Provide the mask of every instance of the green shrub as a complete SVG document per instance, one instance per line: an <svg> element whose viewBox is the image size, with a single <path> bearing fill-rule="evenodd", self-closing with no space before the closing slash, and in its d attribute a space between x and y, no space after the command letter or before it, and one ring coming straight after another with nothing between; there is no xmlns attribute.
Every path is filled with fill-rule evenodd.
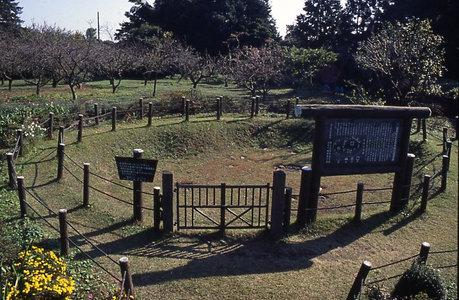
<svg viewBox="0 0 459 300"><path fill-rule="evenodd" d="M435 270L423 264L415 262L402 276L395 286L391 296L398 298L404 298L421 297L413 299L426 299L422 294L428 295L429 299L440 300L445 299L446 294L446 290L440 277Z"/></svg>

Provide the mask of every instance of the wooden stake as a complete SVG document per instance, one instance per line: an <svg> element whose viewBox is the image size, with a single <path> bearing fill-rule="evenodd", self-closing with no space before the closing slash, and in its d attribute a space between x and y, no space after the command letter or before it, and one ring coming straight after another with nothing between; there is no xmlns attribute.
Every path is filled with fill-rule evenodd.
<svg viewBox="0 0 459 300"><path fill-rule="evenodd" d="M421 213L422 213L426 212L427 204L428 200L429 192L431 177L430 175L424 175L424 178L422 188L422 192L421 205L420 209Z"/></svg>
<svg viewBox="0 0 459 300"><path fill-rule="evenodd" d="M61 143L60 145L59 143L57 154L58 162L57 175L57 179L58 183L62 178L63 176L64 158L65 148L65 144Z"/></svg>
<svg viewBox="0 0 459 300"><path fill-rule="evenodd" d="M100 121L99 123L99 116L98 118L99 114L98 103L94 103L93 109L94 107L95 123L97 125L99 125Z"/></svg>
<svg viewBox="0 0 459 300"><path fill-rule="evenodd" d="M143 220L143 211L142 206L143 208L142 187L142 182L140 181L133 181L133 211L134 221L138 222L142 222ZM142 158L142 155L144 151L141 149L134 149L133 152L133 157L136 158Z"/></svg>
<svg viewBox="0 0 459 300"><path fill-rule="evenodd" d="M78 116L78 132L77 141L78 143L82 142L83 130L83 116L84 115L80 114Z"/></svg>
<svg viewBox="0 0 459 300"><path fill-rule="evenodd" d="M88 163L84 163L83 166L83 206L85 207L89 207L89 203L90 189L89 185L90 171L90 164Z"/></svg>
<svg viewBox="0 0 459 300"><path fill-rule="evenodd" d="M430 250L431 246L429 243L425 242L424 241L421 245L419 256L419 262L425 264L427 260Z"/></svg>
<svg viewBox="0 0 459 300"><path fill-rule="evenodd" d="M152 126L153 108L153 104L154 103L150 102L148 104L148 122L147 126L150 127Z"/></svg>
<svg viewBox="0 0 459 300"><path fill-rule="evenodd" d="M25 218L27 214L26 195L25 189L24 178L23 176L18 176L17 179L17 183L18 187L17 192L18 190L18 195L20 207L20 215L21 219L24 219Z"/></svg>
<svg viewBox="0 0 459 300"><path fill-rule="evenodd" d="M154 196L153 199L154 214L153 223L153 227L156 232L160 232L161 214L161 188L159 187L154 187L153 192Z"/></svg>
<svg viewBox="0 0 459 300"><path fill-rule="evenodd" d="M290 226L291 216L291 210L292 192L292 188L290 187L286 187L285 192L284 199L285 203L284 212L284 218L283 223L284 233L288 233L288 230Z"/></svg>
<svg viewBox="0 0 459 300"><path fill-rule="evenodd" d="M346 299L349 300L356 300L359 295L363 285L363 283L366 278L372 267L372 264L368 261L364 261L361 266L356 276L350 291Z"/></svg>
<svg viewBox="0 0 459 300"><path fill-rule="evenodd" d="M301 169L301 177L299 197L298 207L297 220L297 224L299 228L303 228L306 224L306 213L307 208L311 206L308 203L310 199L311 180L312 170L309 166L306 166Z"/></svg>
<svg viewBox="0 0 459 300"><path fill-rule="evenodd" d="M60 252L61 256L68 256L69 250L68 232L67 215L67 210L65 209L60 209L59 212L59 218L60 238Z"/></svg>
<svg viewBox="0 0 459 300"><path fill-rule="evenodd" d="M8 174L9 182L8 184L9 188L14 189L18 188L17 187L17 175L14 162L14 154L9 152L9 153L6 154L7 160Z"/></svg>
<svg viewBox="0 0 459 300"><path fill-rule="evenodd" d="M353 221L356 223L360 223L361 222L361 218L363 201L364 183L362 182L358 182L357 187L356 198L356 202L355 213Z"/></svg>
<svg viewBox="0 0 459 300"><path fill-rule="evenodd" d="M111 131L116 131L117 114L117 107L112 107L111 118L112 127Z"/></svg>
<svg viewBox="0 0 459 300"><path fill-rule="evenodd" d="M134 289L131 272L130 273L129 261L127 257L121 257L119 260L120 270L121 272L122 282L124 277L124 286L123 288L125 293L129 295L134 293Z"/></svg>

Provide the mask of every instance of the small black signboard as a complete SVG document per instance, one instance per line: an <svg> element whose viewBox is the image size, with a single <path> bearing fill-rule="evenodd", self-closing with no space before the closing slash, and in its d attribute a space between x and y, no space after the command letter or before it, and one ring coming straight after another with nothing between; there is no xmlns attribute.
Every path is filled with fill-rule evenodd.
<svg viewBox="0 0 459 300"><path fill-rule="evenodd" d="M158 160L142 159L130 157L115 157L116 162L119 176L120 180L124 180L142 182L153 182L157 166Z"/></svg>

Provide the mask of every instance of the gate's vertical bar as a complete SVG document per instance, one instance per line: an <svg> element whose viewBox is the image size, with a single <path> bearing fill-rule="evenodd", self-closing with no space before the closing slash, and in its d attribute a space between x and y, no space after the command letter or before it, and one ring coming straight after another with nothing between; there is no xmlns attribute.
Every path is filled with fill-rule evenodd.
<svg viewBox="0 0 459 300"><path fill-rule="evenodd" d="M221 236L224 236L225 234L225 222L226 204L226 185L225 183L221 183L221 195L220 193L221 203L220 228L220 232Z"/></svg>
<svg viewBox="0 0 459 300"><path fill-rule="evenodd" d="M194 227L194 189L195 188L191 187L191 226Z"/></svg>
<svg viewBox="0 0 459 300"><path fill-rule="evenodd" d="M270 183L267 183L267 187L266 185L267 191L266 199L265 210L265 226L266 230L268 228L269 210L269 206L270 192L271 188Z"/></svg>
<svg viewBox="0 0 459 300"><path fill-rule="evenodd" d="M282 235L283 231L282 229L283 217L285 202L284 197L286 176L285 172L281 170L276 170L273 174L273 193L272 197L271 218L271 234L274 239L279 239Z"/></svg>
<svg viewBox="0 0 459 300"><path fill-rule="evenodd" d="M173 192L174 194L173 185L173 174L167 170L162 173L162 180L163 202L162 200L163 206L163 219L164 231L167 233L171 233L173 230ZM178 215L178 210L177 213Z"/></svg>
<svg viewBox="0 0 459 300"><path fill-rule="evenodd" d="M180 207L179 203L180 197L180 187L179 183L176 183L176 222L177 230L180 230ZM163 202L164 204L164 201Z"/></svg>

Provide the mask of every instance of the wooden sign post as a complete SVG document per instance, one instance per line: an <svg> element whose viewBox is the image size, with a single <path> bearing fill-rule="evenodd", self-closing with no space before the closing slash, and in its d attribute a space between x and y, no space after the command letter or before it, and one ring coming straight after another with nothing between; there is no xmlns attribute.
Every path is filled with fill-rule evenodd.
<svg viewBox="0 0 459 300"><path fill-rule="evenodd" d="M134 221L143 222L143 214L142 209L143 205L142 192L142 182L153 182L157 166L158 161L154 160L142 159L143 150L139 149L134 149L133 153L133 157L115 157L119 176L121 180L133 181L133 216Z"/></svg>
<svg viewBox="0 0 459 300"><path fill-rule="evenodd" d="M391 107L381 106L345 105L298 105L295 109L295 116L306 118L311 117L315 119L315 130L312 161L312 170L308 203L309 210L304 213L306 223L315 222L317 213L321 176L327 176L361 174L395 173L391 204L391 211L398 211L402 205L403 186L405 185L405 172L412 118L426 118L430 116L431 112L429 108Z"/></svg>

